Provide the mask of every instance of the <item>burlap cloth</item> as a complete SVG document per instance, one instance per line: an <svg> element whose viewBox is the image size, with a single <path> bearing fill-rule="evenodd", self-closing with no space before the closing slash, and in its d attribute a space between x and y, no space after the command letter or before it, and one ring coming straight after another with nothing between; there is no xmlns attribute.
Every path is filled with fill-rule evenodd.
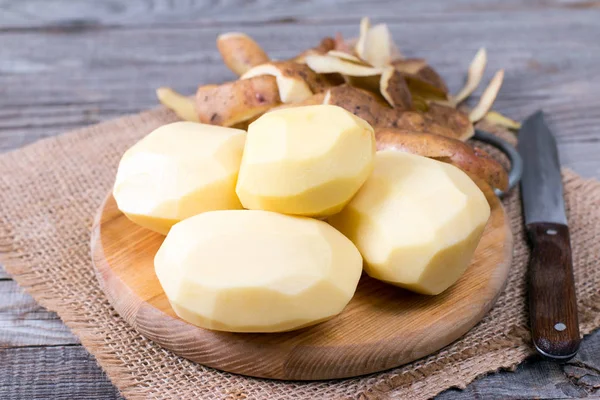
<svg viewBox="0 0 600 400"><path fill-rule="evenodd" d="M16 281L42 305L58 314L93 355L125 397L133 399L273 399L402 398L421 399L430 397L449 387L463 387L479 375L516 364L532 353L525 304L525 275L528 250L524 239L517 193L513 192L505 201L515 235L514 261L506 289L491 312L473 329L460 340L430 356L391 371L345 380L313 382L284 382L250 378L222 372L195 364L177 356L141 336L118 316L100 289L90 262L90 230L95 212L112 185L117 164L122 153L140 137L162 124L174 120L173 115L164 110L155 110L75 131L55 138L46 139L24 148L0 156L0 242L1 262ZM564 176L582 333L588 333L600 325L600 242L600 182L586 180L566 170Z"/></svg>

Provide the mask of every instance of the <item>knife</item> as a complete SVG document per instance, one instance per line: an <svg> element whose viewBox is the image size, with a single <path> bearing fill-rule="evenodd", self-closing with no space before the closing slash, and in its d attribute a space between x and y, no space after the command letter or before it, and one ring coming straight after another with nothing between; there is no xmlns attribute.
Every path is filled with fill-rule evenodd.
<svg viewBox="0 0 600 400"><path fill-rule="evenodd" d="M563 196L563 188L556 141L545 121L543 111L538 111L524 121L519 132L519 140L517 148L523 160L523 173L521 183L521 192L526 230L532 247L528 272L529 309L532 337L535 347L540 354L551 359L566 360L574 356L577 352L580 342L570 240Z"/></svg>

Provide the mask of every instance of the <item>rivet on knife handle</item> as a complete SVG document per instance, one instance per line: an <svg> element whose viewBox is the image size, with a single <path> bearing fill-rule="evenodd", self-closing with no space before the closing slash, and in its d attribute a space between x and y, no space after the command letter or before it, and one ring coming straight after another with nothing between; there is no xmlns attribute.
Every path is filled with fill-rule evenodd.
<svg viewBox="0 0 600 400"><path fill-rule="evenodd" d="M529 306L532 337L536 349L543 355L550 358L564 360L571 358L576 354L580 343L580 335L578 326L577 307L572 266L570 239L568 227L562 224L541 222L527 224L527 229L532 245L532 251L529 268Z"/></svg>

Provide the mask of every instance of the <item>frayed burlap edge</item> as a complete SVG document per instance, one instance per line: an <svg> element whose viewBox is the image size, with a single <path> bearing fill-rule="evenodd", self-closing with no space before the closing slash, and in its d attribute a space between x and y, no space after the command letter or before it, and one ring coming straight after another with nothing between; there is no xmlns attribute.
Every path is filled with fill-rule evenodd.
<svg viewBox="0 0 600 400"><path fill-rule="evenodd" d="M8 224L2 224L0 232L0 261L18 284L34 298L39 304L56 313L81 341L82 345L94 355L111 380L125 397L133 399L145 399L150 397L146 387L141 387L120 359L105 346L105 339L98 336L94 330L94 325L77 313L77 304L65 304L43 277L36 273L34 267L39 264L39 258L30 250L26 250L17 236L8 229ZM474 379L481 375L501 369L512 368L532 353L529 343L529 333L524 328L518 332L513 332L519 340L498 337L487 342L489 354L474 356L468 348L461 353L454 354L451 361L441 371L435 364L424 365L413 371L406 371L378 382L361 393L356 393L358 398L393 398L395 393L402 391L403 396L410 392L416 398L429 398L450 387L463 388ZM591 296L580 310L580 326L583 334L587 334L600 325L600 293ZM566 185L579 180L580 186L576 189L589 194L590 200L600 208L600 183L593 180L584 180L570 171L565 171ZM98 130L115 128L117 122L125 119L100 124ZM477 369L468 369L456 368L466 360L477 365ZM53 141L57 138L48 138L30 146L43 146L45 142ZM2 158L17 156L21 149L1 156ZM427 377L427 388L419 385L420 379ZM83 134L86 129L67 134L72 136ZM146 114L157 113L151 110L136 117L142 117ZM165 123L173 117L165 115ZM90 227L94 216L90 215Z"/></svg>
<svg viewBox="0 0 600 400"><path fill-rule="evenodd" d="M32 260L31 253L25 250L13 233L9 231L7 224L1 224L0 229L0 263L16 283L39 304L50 311L55 312L65 324L80 341L84 348L94 356L111 381L125 398L136 400L144 400L148 399L147 395L140 390L137 383L122 362L108 349L103 346L105 340L97 336L93 327L74 310L63 305L59 296L53 296L52 287L48 287L46 280L36 274L32 267L38 264L37 260ZM132 117L142 117L159 113L164 114L165 123L177 121L177 117L170 112L161 107L123 117L113 121L104 122L96 125L101 130L104 126L108 129L118 126L118 123ZM16 155L23 150L35 146L41 146L45 143L55 141L58 137L49 137L38 141L23 148L10 151L0 155L0 157L8 157ZM89 128L82 128L61 135L61 137L76 136L84 132ZM93 221L94 216L90 216L90 225Z"/></svg>

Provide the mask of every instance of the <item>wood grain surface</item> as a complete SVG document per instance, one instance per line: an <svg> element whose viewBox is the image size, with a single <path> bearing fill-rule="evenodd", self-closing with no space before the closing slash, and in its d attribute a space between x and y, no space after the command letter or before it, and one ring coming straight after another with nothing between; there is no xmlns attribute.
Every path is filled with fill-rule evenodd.
<svg viewBox="0 0 600 400"><path fill-rule="evenodd" d="M197 84L234 78L232 74L221 66L214 44L216 33L233 30L248 31L273 55L289 55L335 30L354 36L360 16L368 15L377 21L387 22L406 54L427 57L447 80L453 93L461 86L469 60L480 45L488 47L490 68L483 81L490 78L495 68L506 68L505 83L494 108L519 120L540 107L552 115L562 163L584 176L600 178L600 129L598 108L600 104L600 23L600 1L560 0L533 1L509 0L356 1L312 0L290 2L279 0L217 0L211 1L151 0L0 0L0 152L14 149L42 138L156 105L153 87L166 84L191 94ZM39 360L54 359L54 332L44 324L58 324L55 313L32 312L36 303L15 286L0 295L0 319L2 323L2 343L7 347L24 340L19 320L26 314L41 328L27 351L0 350L0 366L20 364L18 375L8 368L0 368L0 397L8 399L37 398L73 398L85 387L90 398L119 398L116 391L74 337L59 366ZM478 379L464 390L450 390L438 396L443 399L597 398L600 385L600 330L586 337L577 357L564 365L533 359L518 367L515 372L500 372ZM10 279L0 267L0 282ZM53 379L37 379L51 372Z"/></svg>
<svg viewBox="0 0 600 400"><path fill-rule="evenodd" d="M165 237L138 226L119 211L114 196L110 195L100 209L92 230L92 258L100 284L113 306L121 316L143 335L182 356L199 363L230 372L259 377L294 380L335 379L367 374L395 367L425 356L455 341L477 323L493 305L506 283L512 258L512 236L505 212L499 200L494 199L491 216L468 269L455 285L438 296L417 295L363 275L354 296L341 314L330 320L308 328L284 333L261 334L220 332L202 329L177 318L154 272L154 257Z"/></svg>
<svg viewBox="0 0 600 400"><path fill-rule="evenodd" d="M575 355L580 345L580 336L573 270L569 229L566 225L546 222L534 222L527 224L527 231L532 247L528 270L528 299L532 340L536 348L540 353L556 359L568 359Z"/></svg>

